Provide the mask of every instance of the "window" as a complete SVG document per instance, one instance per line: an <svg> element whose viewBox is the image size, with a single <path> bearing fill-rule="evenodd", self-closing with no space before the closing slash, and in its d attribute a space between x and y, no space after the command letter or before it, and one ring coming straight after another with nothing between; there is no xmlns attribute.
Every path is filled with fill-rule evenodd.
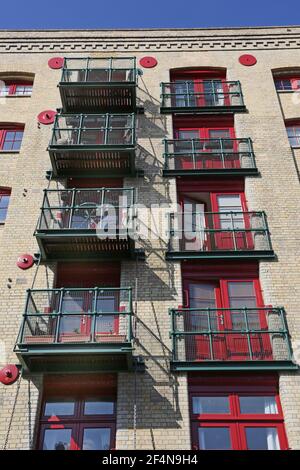
<svg viewBox="0 0 300 470"><path fill-rule="evenodd" d="M207 378L203 377L197 382L197 378L190 378L190 385L191 417L193 448L203 450L283 450L288 448L287 439L285 433L283 415L277 386L276 377L223 377Z"/></svg>
<svg viewBox="0 0 300 470"><path fill-rule="evenodd" d="M17 152L20 150L24 131L24 127L18 126L0 126L0 152Z"/></svg>
<svg viewBox="0 0 300 470"><path fill-rule="evenodd" d="M13 96L31 96L32 92L33 85L32 82L7 80L1 80L1 76L0 78L0 97Z"/></svg>
<svg viewBox="0 0 300 470"><path fill-rule="evenodd" d="M275 78L275 86L277 91L291 91L300 90L300 74L299 76L295 76L291 77L285 76Z"/></svg>
<svg viewBox="0 0 300 470"><path fill-rule="evenodd" d="M10 190L8 189L4 189L0 188L0 224L4 224L6 219L9 202L10 196Z"/></svg>
<svg viewBox="0 0 300 470"><path fill-rule="evenodd" d="M208 107L230 105L230 99L229 90L225 81L226 79L226 71L219 69L213 69L209 70L179 70L171 72L171 79L172 83L171 90L172 94L175 94L175 105L178 107L197 107L201 106Z"/></svg>
<svg viewBox="0 0 300 470"><path fill-rule="evenodd" d="M185 323L184 327L186 331L208 331L209 327L216 332L210 336L205 334L192 334L185 338L185 353L188 361L208 361L213 360L226 361L273 360L273 351L268 330L268 318L264 306L260 287L258 279L245 279L235 280L231 279L207 280L199 280L193 279L184 279L184 296L186 300L185 307L192 309L185 317ZM225 400L213 396L195 400L192 406L201 409L213 409L226 408ZM261 403L245 399L241 405L243 411L250 407L263 407ZM248 334L244 333L248 328L252 331Z"/></svg>
<svg viewBox="0 0 300 470"><path fill-rule="evenodd" d="M76 390L68 396L64 394L56 396L45 397L41 412L38 449L42 450L109 450L114 448L115 432L115 399L109 396L91 395L84 396Z"/></svg>
<svg viewBox="0 0 300 470"><path fill-rule="evenodd" d="M289 141L292 148L296 147L300 147L300 121L296 121L292 122L286 123L286 128Z"/></svg>

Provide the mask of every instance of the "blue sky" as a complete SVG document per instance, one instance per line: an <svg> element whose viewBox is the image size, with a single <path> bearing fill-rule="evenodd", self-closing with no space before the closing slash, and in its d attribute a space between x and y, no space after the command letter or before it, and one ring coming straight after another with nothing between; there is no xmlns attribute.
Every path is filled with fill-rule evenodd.
<svg viewBox="0 0 300 470"><path fill-rule="evenodd" d="M227 27L234 26L291 25L300 24L299 5L299 0L291 0L284 2L280 0L144 0L22 0L7 1L2 0L0 12L0 29L47 29L76 28L81 29L100 28L134 28Z"/></svg>

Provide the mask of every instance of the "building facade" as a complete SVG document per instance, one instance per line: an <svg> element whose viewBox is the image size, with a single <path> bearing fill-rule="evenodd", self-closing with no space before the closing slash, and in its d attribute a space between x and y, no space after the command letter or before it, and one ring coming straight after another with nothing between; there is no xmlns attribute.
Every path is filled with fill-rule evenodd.
<svg viewBox="0 0 300 470"><path fill-rule="evenodd" d="M1 309L0 336L2 379L0 386L0 446L9 449L300 449L300 323L298 311L299 281L300 49L300 27L108 31L0 31L0 191ZM19 375L14 382L15 367L6 365L18 365Z"/></svg>

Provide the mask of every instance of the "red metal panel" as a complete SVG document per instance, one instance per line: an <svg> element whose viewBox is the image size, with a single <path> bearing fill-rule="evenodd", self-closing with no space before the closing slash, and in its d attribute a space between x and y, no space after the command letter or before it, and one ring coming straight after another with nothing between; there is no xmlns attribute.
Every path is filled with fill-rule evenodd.
<svg viewBox="0 0 300 470"><path fill-rule="evenodd" d="M58 263L56 278L56 287L93 287L97 286L120 287L120 262L108 261L103 263L97 262L92 262L86 263L82 262L76 263L71 262L63 263Z"/></svg>

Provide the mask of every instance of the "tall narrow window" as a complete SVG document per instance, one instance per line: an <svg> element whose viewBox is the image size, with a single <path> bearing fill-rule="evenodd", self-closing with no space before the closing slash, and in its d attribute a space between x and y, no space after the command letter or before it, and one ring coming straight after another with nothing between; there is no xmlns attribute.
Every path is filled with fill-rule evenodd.
<svg viewBox="0 0 300 470"><path fill-rule="evenodd" d="M300 120L296 121L291 121L286 123L286 128L289 141L292 148L299 147L300 147Z"/></svg>
<svg viewBox="0 0 300 470"><path fill-rule="evenodd" d="M0 224L4 224L6 219L9 202L10 196L10 189L4 189L0 188Z"/></svg>
<svg viewBox="0 0 300 470"><path fill-rule="evenodd" d="M17 152L20 150L23 137L24 130L24 126L4 125L2 127L0 123L0 152Z"/></svg>

